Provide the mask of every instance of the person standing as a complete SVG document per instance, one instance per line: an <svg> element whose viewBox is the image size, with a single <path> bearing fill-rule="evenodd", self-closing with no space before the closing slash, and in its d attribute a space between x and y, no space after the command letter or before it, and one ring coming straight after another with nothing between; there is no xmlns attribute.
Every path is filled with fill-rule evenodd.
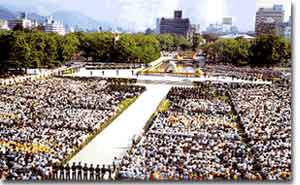
<svg viewBox="0 0 300 185"><path fill-rule="evenodd" d="M100 179L100 174L101 170L99 164L98 164L95 169L96 175L96 181L99 181Z"/></svg>
<svg viewBox="0 0 300 185"><path fill-rule="evenodd" d="M60 172L60 175L59 180L64 180L64 168L61 164L59 168Z"/></svg>
<svg viewBox="0 0 300 185"><path fill-rule="evenodd" d="M110 165L109 164L107 170L109 174L109 177L108 177L110 181L112 178L112 170Z"/></svg>
<svg viewBox="0 0 300 185"><path fill-rule="evenodd" d="M93 166L93 164L91 164L89 170L90 176L89 180L92 181L94 181L94 170L95 170Z"/></svg>
<svg viewBox="0 0 300 185"><path fill-rule="evenodd" d="M117 157L115 157L112 164L112 171L114 172L116 168L116 163L115 165L116 161L115 163L116 158Z"/></svg>
<svg viewBox="0 0 300 185"><path fill-rule="evenodd" d="M105 165L103 165L101 169L101 178L103 181L104 177L104 176L106 172Z"/></svg>
<svg viewBox="0 0 300 185"><path fill-rule="evenodd" d="M75 163L74 162L71 168L72 170L72 180L76 180L76 168L77 168Z"/></svg>
<svg viewBox="0 0 300 185"><path fill-rule="evenodd" d="M52 176L53 180L57 180L58 178L58 173L59 167L57 163L55 163L53 167L52 174Z"/></svg>
<svg viewBox="0 0 300 185"><path fill-rule="evenodd" d="M88 180L88 176L87 178L88 174L88 168L87 163L85 163L83 169L83 180L86 181Z"/></svg>
<svg viewBox="0 0 300 185"><path fill-rule="evenodd" d="M70 167L68 163L67 164L65 167L66 175L66 180L69 181L71 177L70 176Z"/></svg>
<svg viewBox="0 0 300 185"><path fill-rule="evenodd" d="M82 179L82 166L80 161L79 163L76 168L77 168L78 175L77 179L81 181Z"/></svg>

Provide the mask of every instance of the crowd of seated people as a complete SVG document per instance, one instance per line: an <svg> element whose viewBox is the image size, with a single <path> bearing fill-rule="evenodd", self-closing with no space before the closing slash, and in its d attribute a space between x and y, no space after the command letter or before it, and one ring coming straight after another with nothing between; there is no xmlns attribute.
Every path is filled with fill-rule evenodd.
<svg viewBox="0 0 300 185"><path fill-rule="evenodd" d="M231 90L232 94L231 95L234 104L240 117L248 139L249 145L256 160L259 165L257 167L265 178L272 180L291 179L291 169L292 151L291 147L292 143L292 136L291 132L292 128L291 121L291 90L292 86L289 84L282 85L278 84L279 85L266 85L262 86L258 85L242 85Z"/></svg>
<svg viewBox="0 0 300 185"><path fill-rule="evenodd" d="M25 72L21 70L20 71L18 70L14 70L10 71L6 71L4 74L1 70L0 75L0 80L3 79L10 78L14 78L18 76L21 76L25 74Z"/></svg>
<svg viewBox="0 0 300 185"><path fill-rule="evenodd" d="M157 113L149 128L122 158L119 174L121 179L164 180L211 180L215 179L236 180L244 179L251 180L285 180L291 178L291 104L291 86L257 85L241 85L235 83L234 87L228 84L212 84L208 86L200 86L196 88L184 88L172 87L166 99L172 103L167 111Z"/></svg>
<svg viewBox="0 0 300 185"><path fill-rule="evenodd" d="M238 67L231 65L205 65L204 71L212 76L226 76L231 77L234 79L242 79L246 80L255 81L259 79L264 80L272 80L274 76L278 78L282 76L282 72L271 69L265 68L242 67Z"/></svg>
<svg viewBox="0 0 300 185"><path fill-rule="evenodd" d="M167 97L171 104L170 108L165 112L159 112L154 119L151 126L141 138L140 141L136 142L124 157L121 162L119 174L121 178L156 180L201 180L224 179L256 179L260 177L257 173L252 171L253 165L252 158L248 155L247 147L239 134L237 119L230 104L229 99L226 95L225 88L221 87L209 90L200 88L172 88Z"/></svg>
<svg viewBox="0 0 300 185"><path fill-rule="evenodd" d="M53 78L46 80L29 81L21 84L9 86L0 86L0 177L7 179L22 180L43 179L49 176L52 164L61 163L86 141L93 131L101 126L120 111L119 104L127 98L132 98L140 95L145 89L145 87L130 85L119 85L116 87L104 80L76 80L61 78Z"/></svg>

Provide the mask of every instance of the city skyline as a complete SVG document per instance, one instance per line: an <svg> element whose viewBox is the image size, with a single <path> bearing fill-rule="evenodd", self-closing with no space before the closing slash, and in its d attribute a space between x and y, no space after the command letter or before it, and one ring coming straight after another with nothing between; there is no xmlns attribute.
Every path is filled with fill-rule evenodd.
<svg viewBox="0 0 300 185"><path fill-rule="evenodd" d="M236 0L190 0L186 1L180 0L165 0L161 1L157 0L101 0L100 2L96 0L87 0L83 1L79 0L27 0L26 2L22 2L14 0L1 0L0 5L14 5L14 3L18 5L32 5L42 14L46 15L61 9L68 10L77 11L97 20L108 21L129 30L143 31L149 27L155 28L155 24L156 18L164 17L168 18L173 16L173 11L177 9L183 10L183 17L191 18L191 23L196 24L200 24L200 29L204 31L209 24L221 23L222 17L233 17L233 24L237 26L242 31L254 31L255 17L256 10L260 7L269 7L275 4L283 4L285 11L285 19L286 21L291 14L291 0L246 0L242 1Z"/></svg>

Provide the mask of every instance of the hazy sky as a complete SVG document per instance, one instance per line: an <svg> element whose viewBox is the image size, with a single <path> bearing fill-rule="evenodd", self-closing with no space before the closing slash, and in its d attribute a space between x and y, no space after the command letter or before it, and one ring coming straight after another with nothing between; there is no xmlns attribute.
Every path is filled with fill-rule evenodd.
<svg viewBox="0 0 300 185"><path fill-rule="evenodd" d="M243 31L253 30L254 28L255 13L257 8L263 6L268 7L274 4L283 4L286 11L286 20L290 14L291 0L0 0L0 4L7 3L11 3L15 2L19 4L33 3L37 6L45 4L55 4L63 9L79 11L97 20L107 20L129 28L136 28L139 30L144 30L150 26L154 28L155 24L155 19L158 17L173 17L173 11L176 9L183 9L183 17L189 17L193 23L200 24L201 29L204 29L210 23L220 22L222 17L227 16L233 17L234 23L236 25ZM53 11L55 10L52 8L46 12ZM44 7L41 10L48 8Z"/></svg>

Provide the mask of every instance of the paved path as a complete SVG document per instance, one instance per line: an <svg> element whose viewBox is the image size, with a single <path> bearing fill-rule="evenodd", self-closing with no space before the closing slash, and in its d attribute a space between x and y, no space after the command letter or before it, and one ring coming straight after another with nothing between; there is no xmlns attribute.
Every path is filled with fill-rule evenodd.
<svg viewBox="0 0 300 185"><path fill-rule="evenodd" d="M140 81L152 81L154 84L160 82L182 82L187 81L185 82L200 81L218 81L230 83L236 82L240 83L261 84L270 84L273 82L269 81L264 81L260 80L254 81L235 79L230 78L232 77L221 77L223 76L217 77L213 76L207 77L202 76L200 77L186 77L172 76L167 74L165 75L142 75L136 76L135 73L140 69L137 69L133 70L135 74L132 74L132 70L122 69L124 70L118 70L118 74L115 70L86 70L85 68L81 68L79 72L66 76L92 77L99 77L120 78L126 78L137 79ZM104 75L103 76L102 71L104 71Z"/></svg>
<svg viewBox="0 0 300 185"><path fill-rule="evenodd" d="M142 95L105 129L97 136L86 146L69 161L70 165L71 163L80 161L84 163L112 164L113 158L116 157L122 157L128 148L131 146L133 137L139 135L142 131L146 123L161 101L167 94L171 87L167 85L147 85L146 87L147 89Z"/></svg>
<svg viewBox="0 0 300 185"><path fill-rule="evenodd" d="M12 77L8 78L0 79L0 85L9 85L19 83L21 83L28 80L32 80L41 78L48 77L52 75L58 74L58 73L63 71L69 68L70 67L63 66L55 69L46 70L35 75L28 75ZM40 69L31 69L37 71Z"/></svg>

